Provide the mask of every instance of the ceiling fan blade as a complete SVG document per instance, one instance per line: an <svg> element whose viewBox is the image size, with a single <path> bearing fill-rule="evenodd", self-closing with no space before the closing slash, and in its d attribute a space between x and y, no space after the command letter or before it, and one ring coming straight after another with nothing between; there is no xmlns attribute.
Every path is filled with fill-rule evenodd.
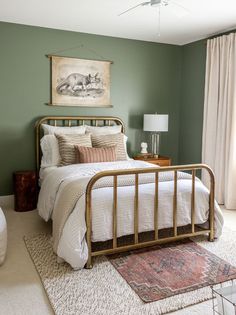
<svg viewBox="0 0 236 315"><path fill-rule="evenodd" d="M117 15L120 16L136 8L140 6L142 6L146 5L150 3L150 0L149 2L145 2L139 3L139 4L128 9L124 11Z"/></svg>
<svg viewBox="0 0 236 315"><path fill-rule="evenodd" d="M172 10L173 14L180 18L185 16L189 14L190 12L187 8L176 2L171 0L170 4L172 4L177 7L176 8L175 10Z"/></svg>
<svg viewBox="0 0 236 315"><path fill-rule="evenodd" d="M151 3L151 1L146 1L148 2L144 2L139 5L143 6L150 5Z"/></svg>

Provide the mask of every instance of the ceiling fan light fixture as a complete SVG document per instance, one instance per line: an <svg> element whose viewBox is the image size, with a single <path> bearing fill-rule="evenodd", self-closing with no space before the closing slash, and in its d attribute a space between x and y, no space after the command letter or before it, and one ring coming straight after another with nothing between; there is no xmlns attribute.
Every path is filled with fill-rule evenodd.
<svg viewBox="0 0 236 315"><path fill-rule="evenodd" d="M150 0L148 1L142 2L120 13L119 16L120 16L141 6L141 7L146 6L157 7L158 19L158 37L162 36L161 35L161 7L164 7L170 4L173 4L183 10L187 11L186 8L176 2L174 1L176 0ZM185 13L184 16L186 13L185 11Z"/></svg>

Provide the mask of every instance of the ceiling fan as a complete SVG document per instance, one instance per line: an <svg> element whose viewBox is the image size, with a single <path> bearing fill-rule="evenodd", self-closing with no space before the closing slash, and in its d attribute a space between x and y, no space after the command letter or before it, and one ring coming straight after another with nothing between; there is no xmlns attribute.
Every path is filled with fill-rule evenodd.
<svg viewBox="0 0 236 315"><path fill-rule="evenodd" d="M171 5L178 7L178 12L175 11L177 10L173 10L173 12L176 16L181 17L182 17L189 13L189 12L185 7L174 1L170 0L152 0L148 1L142 2L120 13L118 16L120 16L129 12L130 11L135 9L139 7L148 6L153 7L157 7L158 11L158 36L160 36L161 26L161 8L164 7Z"/></svg>

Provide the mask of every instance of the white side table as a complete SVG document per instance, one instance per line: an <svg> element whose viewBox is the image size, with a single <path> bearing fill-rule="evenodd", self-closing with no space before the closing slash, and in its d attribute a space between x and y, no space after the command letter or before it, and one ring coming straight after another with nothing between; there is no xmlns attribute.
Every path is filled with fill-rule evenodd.
<svg viewBox="0 0 236 315"><path fill-rule="evenodd" d="M7 245L7 225L6 221L5 216L1 208L0 209L0 265L2 264L4 260L6 255Z"/></svg>

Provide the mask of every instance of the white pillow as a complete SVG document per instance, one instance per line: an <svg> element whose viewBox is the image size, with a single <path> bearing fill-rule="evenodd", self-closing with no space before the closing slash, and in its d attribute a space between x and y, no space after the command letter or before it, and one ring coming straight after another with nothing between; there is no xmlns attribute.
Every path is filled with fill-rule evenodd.
<svg viewBox="0 0 236 315"><path fill-rule="evenodd" d="M41 138L40 143L42 152L41 167L44 168L53 166L57 166L60 164L61 158L60 154L59 149L58 141L55 135L45 135L45 136Z"/></svg>
<svg viewBox="0 0 236 315"><path fill-rule="evenodd" d="M105 135L121 133L122 126L121 125L107 126L100 126L102 127L97 126L93 126L85 125L86 129L86 133L87 132L91 133L91 135Z"/></svg>
<svg viewBox="0 0 236 315"><path fill-rule="evenodd" d="M44 130L44 135L52 135L56 133L59 134L85 134L86 128L85 126L81 126L65 127L61 127L53 126L45 124L42 124L43 132Z"/></svg>
<svg viewBox="0 0 236 315"><path fill-rule="evenodd" d="M5 217L3 212L1 208L0 209L0 265L2 264L5 258L7 246L7 226Z"/></svg>
<svg viewBox="0 0 236 315"><path fill-rule="evenodd" d="M125 134L124 136L124 141L126 156L127 160L132 160L129 156L127 150L127 144L128 138Z"/></svg>

